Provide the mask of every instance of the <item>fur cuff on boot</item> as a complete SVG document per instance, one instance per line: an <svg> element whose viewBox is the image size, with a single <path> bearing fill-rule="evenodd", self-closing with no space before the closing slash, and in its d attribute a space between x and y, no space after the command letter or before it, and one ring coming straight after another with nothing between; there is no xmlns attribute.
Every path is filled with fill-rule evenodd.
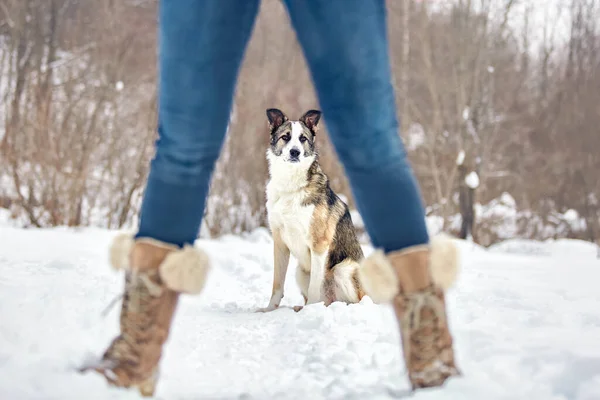
<svg viewBox="0 0 600 400"><path fill-rule="evenodd" d="M382 250L375 250L371 255L362 261L361 266L358 270L359 278L365 290L366 294L370 296L375 303L389 303L399 292L400 287L397 276L393 268L388 259ZM404 252L408 252L425 248L430 248L429 269L431 278L435 286L439 287L445 292L453 285L456 280L458 273L458 251L450 236L444 234L440 234L431 238L430 245L418 246L404 250Z"/></svg>
<svg viewBox="0 0 600 400"><path fill-rule="evenodd" d="M160 277L166 286L170 289L178 292L190 294L197 294L201 292L204 287L208 271L210 268L208 256L201 250L191 245L186 245L182 248L152 239L148 238L139 238L138 242L145 242L160 247L173 249L162 262L159 267L159 271ZM130 261L131 251L135 242L133 234L123 233L116 236L110 248L110 263L114 269L119 270L132 268Z"/></svg>

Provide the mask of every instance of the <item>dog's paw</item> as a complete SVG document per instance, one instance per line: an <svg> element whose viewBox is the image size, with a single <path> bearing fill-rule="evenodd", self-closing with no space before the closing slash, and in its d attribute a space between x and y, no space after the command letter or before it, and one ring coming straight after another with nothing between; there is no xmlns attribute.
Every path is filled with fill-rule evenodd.
<svg viewBox="0 0 600 400"><path fill-rule="evenodd" d="M294 306L293 309L296 313L297 312L301 311L304 307L305 306Z"/></svg>
<svg viewBox="0 0 600 400"><path fill-rule="evenodd" d="M258 312L264 313L273 311L279 308L277 305L269 305L269 306L262 308L260 308L255 312L260 313Z"/></svg>

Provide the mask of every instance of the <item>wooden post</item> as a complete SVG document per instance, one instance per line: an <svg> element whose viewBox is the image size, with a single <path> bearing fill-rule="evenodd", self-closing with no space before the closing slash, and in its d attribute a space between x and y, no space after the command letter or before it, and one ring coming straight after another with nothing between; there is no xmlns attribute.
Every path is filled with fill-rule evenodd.
<svg viewBox="0 0 600 400"><path fill-rule="evenodd" d="M459 184L459 205L461 216L461 228L459 238L473 241L473 234L475 219L474 203L475 197L475 191L479 185L479 177L476 171L467 167L465 164L465 156L464 151L461 151L457 159L457 164Z"/></svg>

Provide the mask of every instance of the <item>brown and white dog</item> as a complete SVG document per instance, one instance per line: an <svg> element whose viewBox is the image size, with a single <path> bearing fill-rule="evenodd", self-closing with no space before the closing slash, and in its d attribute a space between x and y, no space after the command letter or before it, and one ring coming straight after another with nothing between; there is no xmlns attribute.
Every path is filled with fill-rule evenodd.
<svg viewBox="0 0 600 400"><path fill-rule="evenodd" d="M292 121L279 109L267 109L270 132L270 145L267 151L270 179L266 188L268 220L274 242L274 275L272 293L269 305L260 311L270 311L278 308L283 297L286 274L291 254L298 262L296 279L306 304L322 302L327 306L335 301L358 303L364 295L357 273L363 255L347 205L331 189L328 178L319 166L315 143L321 112L316 110L309 110L298 121Z"/></svg>

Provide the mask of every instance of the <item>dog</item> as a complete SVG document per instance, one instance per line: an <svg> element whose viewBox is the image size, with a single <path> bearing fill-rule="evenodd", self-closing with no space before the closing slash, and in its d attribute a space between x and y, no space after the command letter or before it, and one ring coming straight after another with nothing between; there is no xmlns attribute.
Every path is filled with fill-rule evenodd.
<svg viewBox="0 0 600 400"><path fill-rule="evenodd" d="M348 207L331 189L328 178L319 165L315 144L321 113L317 110L308 110L298 121L291 121L281 110L273 108L266 111L270 134L270 145L267 150L269 178L266 188L268 224L273 238L274 273L271 298L268 306L259 310L265 312L277 309L284 295L284 285L291 254L298 260L296 280L306 305L322 302L327 306L336 301L356 304L365 295L357 273L363 254ZM294 310L299 311L303 306L295 306Z"/></svg>

